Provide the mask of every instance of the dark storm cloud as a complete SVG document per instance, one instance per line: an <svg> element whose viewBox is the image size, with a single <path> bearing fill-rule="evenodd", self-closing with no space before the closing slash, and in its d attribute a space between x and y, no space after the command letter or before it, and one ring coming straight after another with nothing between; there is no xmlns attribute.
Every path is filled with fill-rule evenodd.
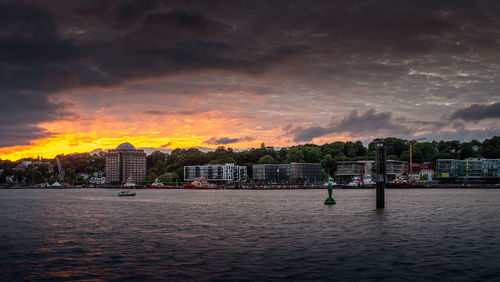
<svg viewBox="0 0 500 282"><path fill-rule="evenodd" d="M293 140L297 142L308 142L315 138L334 133L340 134L345 133L352 137L369 136L403 135L407 135L412 133L411 129L403 125L394 123L390 112L384 112L378 113L373 109L371 109L360 115L358 115L357 111L352 111L348 116L343 118L339 123L326 127L319 127L317 126L305 128L299 127L290 131L293 135Z"/></svg>
<svg viewBox="0 0 500 282"><path fill-rule="evenodd" d="M193 111L180 111L176 110L170 111L148 110L150 111L145 111L141 112L141 114L146 115L156 116L175 115L190 115L203 113L206 112L201 110Z"/></svg>
<svg viewBox="0 0 500 282"><path fill-rule="evenodd" d="M498 12L500 1L409 1L400 0L376 1L152 1L129 0L76 1L55 0L51 1L36 1L0 2L0 94L7 109L14 109L27 93L41 105L35 111L29 106L16 108L21 120L13 120L10 125L19 127L23 134L12 135L4 124L0 125L0 138L10 138L8 144L24 144L45 133L35 124L69 116L66 105L50 102L48 94L75 88L116 86L131 81L202 72L231 71L280 83L288 79L324 91L334 86L341 92L354 93L361 87L380 90L372 94L392 100L407 100L419 95L419 99L436 99L429 102L438 103L442 97L455 97L459 88L474 97L482 96L485 104L496 97L500 86L488 76L497 69L490 63L498 60L498 44L500 37ZM295 130L294 140L303 141L335 132L348 132L356 135L390 131L386 124L395 125L389 114L372 111L361 115L352 114L334 127L313 127ZM452 115L465 120L480 120L480 116L467 113L467 108ZM275 91L264 85L249 88L248 92L271 93ZM267 77L264 73L291 62L275 77ZM244 87L229 86L224 91L245 91ZM164 113L154 110L144 114L159 115ZM467 98L457 96L457 101L464 104ZM490 116L492 109L486 108L482 112ZM397 131L404 133L412 131L405 127ZM455 73L462 69L469 71L464 75Z"/></svg>
<svg viewBox="0 0 500 282"><path fill-rule="evenodd" d="M203 143L211 145L225 145L240 142L246 142L255 140L256 139L250 136L246 136L244 137L239 138L221 137L222 138L213 137L208 140L204 141Z"/></svg>
<svg viewBox="0 0 500 282"><path fill-rule="evenodd" d="M59 111L65 106L62 104L55 104L48 101L47 97L38 93L3 90L0 93L0 147L4 147L18 145L28 145L30 140L50 136L50 133L39 127L34 125L35 122L48 121L63 118L67 118L66 113Z"/></svg>
<svg viewBox="0 0 500 282"><path fill-rule="evenodd" d="M461 119L465 121L479 121L484 119L495 118L500 118L500 102L495 103L487 105L474 104L469 107L460 109L453 112L450 118L453 119Z"/></svg>

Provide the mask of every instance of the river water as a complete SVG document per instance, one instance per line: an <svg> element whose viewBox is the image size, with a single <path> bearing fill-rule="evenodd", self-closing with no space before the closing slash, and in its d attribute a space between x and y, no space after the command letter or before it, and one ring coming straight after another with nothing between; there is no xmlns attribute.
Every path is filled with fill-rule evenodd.
<svg viewBox="0 0 500 282"><path fill-rule="evenodd" d="M327 190L275 190L267 191L239 190L198 191L192 190L138 190L137 197L117 197L117 190L108 189L28 190L0 190L0 280L208 280L264 280L415 281L500 281L500 190L476 189L434 189L386 190L386 209L375 210L375 190L333 190L337 205L324 206Z"/></svg>

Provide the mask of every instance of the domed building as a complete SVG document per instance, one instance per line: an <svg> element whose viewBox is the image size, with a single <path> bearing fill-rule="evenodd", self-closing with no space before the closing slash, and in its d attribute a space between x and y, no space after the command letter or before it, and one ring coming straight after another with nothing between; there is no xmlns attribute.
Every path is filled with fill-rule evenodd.
<svg viewBox="0 0 500 282"><path fill-rule="evenodd" d="M106 183L111 184L118 185L126 182L129 178L136 183L138 183L144 180L146 173L146 154L143 150L139 150L129 143L122 143L115 149L108 150L105 155L105 161Z"/></svg>

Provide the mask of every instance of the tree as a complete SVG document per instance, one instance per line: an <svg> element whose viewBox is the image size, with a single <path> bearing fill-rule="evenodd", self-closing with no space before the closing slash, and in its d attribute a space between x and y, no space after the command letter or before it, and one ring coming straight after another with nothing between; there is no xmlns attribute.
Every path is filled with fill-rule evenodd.
<svg viewBox="0 0 500 282"><path fill-rule="evenodd" d="M308 163L316 163L320 162L321 158L321 150L319 149L320 148L314 147L305 146L301 148L304 156L304 161Z"/></svg>
<svg viewBox="0 0 500 282"><path fill-rule="evenodd" d="M481 153L484 157L489 158L500 158L500 137L495 136L490 139L487 139L483 141L481 148Z"/></svg>
<svg viewBox="0 0 500 282"><path fill-rule="evenodd" d="M462 144L459 153L459 157L460 159L464 159L471 158L474 154L473 146L472 143L467 143L467 142Z"/></svg>
<svg viewBox="0 0 500 282"><path fill-rule="evenodd" d="M156 173L151 173L147 174L143 182L149 184L153 183L156 179L158 177Z"/></svg>
<svg viewBox="0 0 500 282"><path fill-rule="evenodd" d="M355 141L356 151L356 156L365 156L367 154L367 150L366 148L361 141L357 141L356 143Z"/></svg>
<svg viewBox="0 0 500 282"><path fill-rule="evenodd" d="M325 168L326 173L330 175L333 175L336 169L336 163L333 157L329 154L326 154L321 161L322 167L324 170Z"/></svg>
<svg viewBox="0 0 500 282"><path fill-rule="evenodd" d="M412 161L414 163L422 163L424 160L423 154L422 154L421 150L417 147L418 148L413 148Z"/></svg>
<svg viewBox="0 0 500 282"><path fill-rule="evenodd" d="M351 158L355 157L358 150L358 149L355 143L349 141L345 143L344 153L347 157Z"/></svg>
<svg viewBox="0 0 500 282"><path fill-rule="evenodd" d="M304 161L304 156L303 151L296 147L292 147L294 148L289 149L287 153L286 159L286 163L293 163L291 162L303 163Z"/></svg>
<svg viewBox="0 0 500 282"><path fill-rule="evenodd" d="M271 156L270 155L266 155L262 157L261 157L257 163L260 164L275 164L277 163L275 159Z"/></svg>
<svg viewBox="0 0 500 282"><path fill-rule="evenodd" d="M180 180L178 174L174 172L170 173L166 173L160 176L159 175L159 180L163 183L173 183L179 180Z"/></svg>
<svg viewBox="0 0 500 282"><path fill-rule="evenodd" d="M409 156L409 151L406 151L402 152L399 159L401 160L399 161L405 161L409 162L410 157Z"/></svg>

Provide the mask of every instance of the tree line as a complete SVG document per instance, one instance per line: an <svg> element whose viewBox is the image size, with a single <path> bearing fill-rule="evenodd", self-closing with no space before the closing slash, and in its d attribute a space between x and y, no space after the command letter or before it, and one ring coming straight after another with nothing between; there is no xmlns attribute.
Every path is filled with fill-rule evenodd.
<svg viewBox="0 0 500 282"><path fill-rule="evenodd" d="M339 161L365 160L373 160L375 156L374 143L382 139L375 139L365 147L361 141L335 142L321 145L309 144L298 145L293 147L276 149L272 147L266 147L263 143L261 147L240 151L235 151L231 148L221 146L213 151L203 152L195 148L183 149L175 149L169 154L156 151L146 157L147 171L144 183L151 183L158 177L163 183L170 183L183 181L183 167L190 165L218 164L231 163L247 166L248 176L252 178L252 168L254 164L285 163L299 162L322 163L324 177L334 176ZM448 141L417 142L413 144L413 163L434 162L438 159L495 158L500 158L500 137L495 136L482 142L475 140L470 142ZM4 171L0 176L0 183L5 183L6 177L14 175L16 180L23 179L26 184L35 184L53 181L57 180L57 164L55 159L23 159L34 161L38 160L52 164L54 172L49 172L48 165L30 165L24 171L14 169L22 160L13 162L0 160L0 169ZM105 160L103 151L96 154L75 154L58 156L67 176L72 184L84 184L85 180L77 174L104 171ZM390 137L382 140L386 142L388 159L394 160L409 161L409 141L397 138Z"/></svg>

